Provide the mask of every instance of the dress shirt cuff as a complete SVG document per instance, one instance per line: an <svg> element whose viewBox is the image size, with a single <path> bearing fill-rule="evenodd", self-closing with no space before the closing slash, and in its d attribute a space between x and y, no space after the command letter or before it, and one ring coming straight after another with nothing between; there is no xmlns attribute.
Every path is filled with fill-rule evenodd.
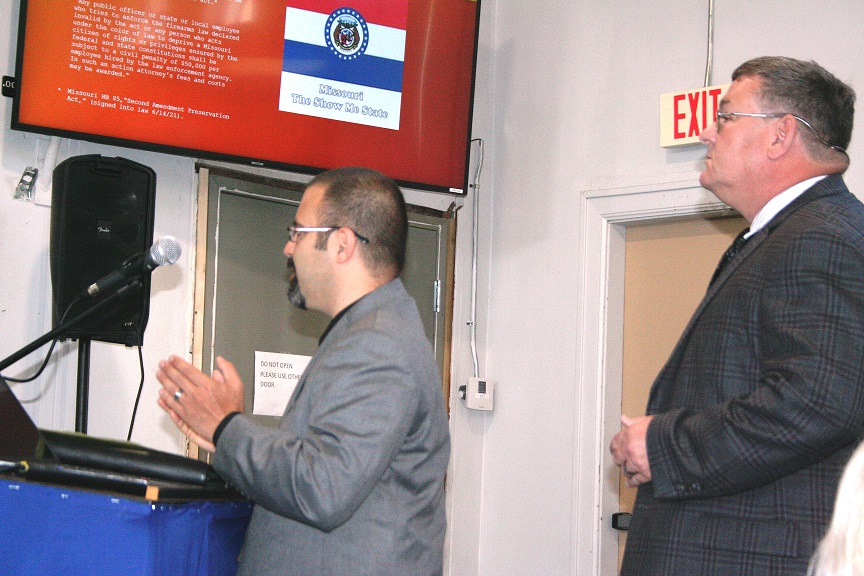
<svg viewBox="0 0 864 576"><path fill-rule="evenodd" d="M213 441L214 447L218 442L218 440L225 428L234 417L241 414L239 411L234 411L225 416L219 424L214 432L213 437Z"/></svg>

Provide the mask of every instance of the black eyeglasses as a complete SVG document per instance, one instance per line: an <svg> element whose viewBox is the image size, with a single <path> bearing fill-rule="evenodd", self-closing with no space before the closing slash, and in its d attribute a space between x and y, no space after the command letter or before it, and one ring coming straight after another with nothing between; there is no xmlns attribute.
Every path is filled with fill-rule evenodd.
<svg viewBox="0 0 864 576"><path fill-rule="evenodd" d="M724 123L737 116L744 117L767 118L780 118L787 115L791 116L804 125L810 130L819 142L830 149L840 152L848 156L845 150L841 147L832 145L823 138L813 127L809 122L799 116L789 113L754 113L732 112L717 112L716 116L717 128L720 129Z"/></svg>
<svg viewBox="0 0 864 576"><path fill-rule="evenodd" d="M367 244L371 241L366 237L361 235L352 228L345 226L312 227L295 226L291 226L287 228L289 242L295 242L301 233L313 232L324 233L328 233L341 228L346 228L352 231L357 238L362 243Z"/></svg>

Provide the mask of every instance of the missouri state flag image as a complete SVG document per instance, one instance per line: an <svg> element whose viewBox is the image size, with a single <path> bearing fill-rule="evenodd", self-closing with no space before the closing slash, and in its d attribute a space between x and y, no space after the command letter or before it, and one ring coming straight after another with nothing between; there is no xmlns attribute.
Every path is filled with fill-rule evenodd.
<svg viewBox="0 0 864 576"><path fill-rule="evenodd" d="M407 22L408 0L288 0L285 15L284 49L279 104L281 111L395 130L399 130Z"/></svg>

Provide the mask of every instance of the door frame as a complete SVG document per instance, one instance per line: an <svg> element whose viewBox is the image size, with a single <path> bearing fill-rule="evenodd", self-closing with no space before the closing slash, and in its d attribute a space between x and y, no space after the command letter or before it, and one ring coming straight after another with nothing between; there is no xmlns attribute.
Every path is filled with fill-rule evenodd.
<svg viewBox="0 0 864 576"><path fill-rule="evenodd" d="M578 307L576 328L577 342L575 421L572 519L573 535L573 573L609 576L618 573L618 532L610 526L612 514L618 510L618 471L608 450L609 441L620 428L623 348L625 232L628 225L640 222L731 215L734 211L700 186L695 178L637 186L582 191L580 195L579 258ZM592 567L576 566L578 559L592 558Z"/></svg>
<svg viewBox="0 0 864 576"><path fill-rule="evenodd" d="M207 301L208 231L210 214L211 174L280 188L301 194L311 176L276 178L206 163L196 163L198 176L197 199L197 213L195 227L195 262L193 316L190 350L193 365L204 370L206 331L205 321ZM437 230L441 240L437 261L436 276L440 279L436 284L435 340L431 343L435 351L436 361L441 371L443 394L449 412L452 348L452 331L455 273L455 249L457 228L456 209L454 203L445 211L406 203L408 212L409 226ZM186 438L186 454L194 458L208 458L205 454Z"/></svg>

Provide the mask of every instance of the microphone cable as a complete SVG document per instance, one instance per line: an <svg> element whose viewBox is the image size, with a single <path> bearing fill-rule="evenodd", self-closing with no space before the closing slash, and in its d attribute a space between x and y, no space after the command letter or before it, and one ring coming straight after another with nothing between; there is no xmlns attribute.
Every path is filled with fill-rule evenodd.
<svg viewBox="0 0 864 576"><path fill-rule="evenodd" d="M1 378L9 382L20 383L25 383L33 381L43 373L49 361L55 347L60 337L53 339L46 355L41 365L34 375L24 378L16 378L4 376L0 373L0 378ZM58 324L62 324L65 320L72 308L85 298L79 295L68 305Z"/></svg>

